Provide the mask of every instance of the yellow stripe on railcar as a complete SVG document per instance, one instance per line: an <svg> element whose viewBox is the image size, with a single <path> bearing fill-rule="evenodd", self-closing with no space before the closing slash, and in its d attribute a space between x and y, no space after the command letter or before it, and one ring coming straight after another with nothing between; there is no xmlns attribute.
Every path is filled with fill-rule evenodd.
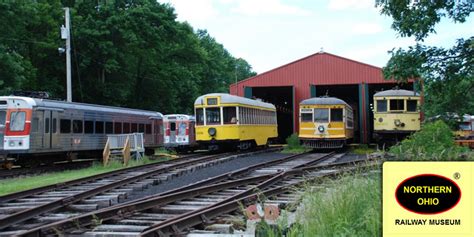
<svg viewBox="0 0 474 237"><path fill-rule="evenodd" d="M212 150L222 148L234 148L247 149L252 147L265 145L277 137L277 127L276 110L274 105L260 101L245 98L222 93L214 93L198 97L195 102L196 126L196 140L201 146Z"/></svg>
<svg viewBox="0 0 474 237"><path fill-rule="evenodd" d="M351 107L344 101L333 97L320 97L303 100L300 104L300 119L299 138L304 146L314 148L339 148L344 146L348 140L352 139L354 135L353 120L353 112Z"/></svg>

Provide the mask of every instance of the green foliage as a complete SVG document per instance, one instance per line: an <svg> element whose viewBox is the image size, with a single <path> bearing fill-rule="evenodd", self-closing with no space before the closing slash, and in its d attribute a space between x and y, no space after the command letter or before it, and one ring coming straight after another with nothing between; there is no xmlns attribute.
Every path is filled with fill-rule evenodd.
<svg viewBox="0 0 474 237"><path fill-rule="evenodd" d="M288 144L288 148L292 149L299 148L301 147L299 138L297 133L293 133L293 134L289 136L286 140L287 144Z"/></svg>
<svg viewBox="0 0 474 237"><path fill-rule="evenodd" d="M74 101L156 110L165 113L191 113L194 100L199 95L210 92L227 92L230 84L254 75L249 64L241 58L235 58L220 44L204 30L195 31L189 24L176 21L176 12L170 5L151 0L123 0L101 1L62 1L66 5L71 7L72 36L73 96ZM62 5L60 0L46 1L8 1L0 3L0 36L0 94L7 94L14 90L36 90L47 91L55 98L65 98L65 56L57 54L57 48L63 46L64 42L59 36L59 28L64 22Z"/></svg>
<svg viewBox="0 0 474 237"><path fill-rule="evenodd" d="M328 189L323 190L312 187L307 187L303 199L303 204L297 217L297 223L288 231L287 236L295 237L302 236L381 236L381 182L379 177L364 176L360 174L343 176L341 179L324 181Z"/></svg>
<svg viewBox="0 0 474 237"><path fill-rule="evenodd" d="M381 13L392 17L394 21L392 24L392 28L399 32L403 37L408 36L415 36L417 40L422 40L430 34L436 32L434 28L436 24L440 22L441 18L446 17L451 18L454 22L461 23L465 22L470 13L474 11L474 6L471 0L422 0L418 1L408 0L376 0L376 6L382 7Z"/></svg>
<svg viewBox="0 0 474 237"><path fill-rule="evenodd" d="M287 145L282 152L285 153L300 153L305 152L308 150L300 144L300 141L297 133L294 133L291 135L286 139Z"/></svg>
<svg viewBox="0 0 474 237"><path fill-rule="evenodd" d="M404 140L398 145L390 148L390 152L396 155L397 159L408 160L460 160L473 159L473 154L466 148L455 145L453 133L447 124L440 120L430 123L424 124L421 130L415 133L408 138Z"/></svg>
<svg viewBox="0 0 474 237"><path fill-rule="evenodd" d="M395 49L391 51L391 58L384 68L384 75L386 79L394 79L401 82L405 82L410 79L423 80L425 85L424 89L426 100L423 109L428 117L447 114L457 115L473 114L474 102L474 36L466 39L458 39L455 45L449 49L438 47L430 47L418 43L407 49ZM474 10L474 6L470 0L459 0L438 1L421 0L416 2L407 0L377 0L376 5L382 8L381 13L393 17L392 27L404 37L414 36L419 43L431 33L435 33L435 25L444 17L450 18L456 23L463 23Z"/></svg>

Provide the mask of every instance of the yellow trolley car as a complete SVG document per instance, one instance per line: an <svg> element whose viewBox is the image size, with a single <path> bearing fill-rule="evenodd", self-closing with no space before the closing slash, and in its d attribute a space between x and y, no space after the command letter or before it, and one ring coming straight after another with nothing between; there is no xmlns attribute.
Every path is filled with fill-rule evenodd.
<svg viewBox="0 0 474 237"><path fill-rule="evenodd" d="M412 133L420 130L421 120L419 107L420 103L420 96L413 91L398 89L395 89L374 93L374 137L378 144L393 144L403 139Z"/></svg>
<svg viewBox="0 0 474 237"><path fill-rule="evenodd" d="M300 106L300 117L299 138L302 144L307 147L320 149L323 148L341 148L348 142L346 141L353 139L354 134L353 121L353 109L344 101L334 97L319 97L317 98L312 98L301 101Z"/></svg>
<svg viewBox="0 0 474 237"><path fill-rule="evenodd" d="M222 93L213 93L200 96L195 100L196 134L196 140L201 148L206 148L210 150L225 149L233 149L238 148L242 150L271 143L278 136L277 131L277 123L276 110L274 105L260 101Z"/></svg>

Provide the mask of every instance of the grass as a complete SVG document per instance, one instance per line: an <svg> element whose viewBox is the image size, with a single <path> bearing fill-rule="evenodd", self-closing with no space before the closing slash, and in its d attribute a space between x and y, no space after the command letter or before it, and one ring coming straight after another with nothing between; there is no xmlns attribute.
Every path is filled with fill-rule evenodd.
<svg viewBox="0 0 474 237"><path fill-rule="evenodd" d="M5 195L11 193L22 191L30 189L49 185L68 181L107 172L124 168L121 163L117 161L113 161L109 165L105 167L101 164L97 163L92 166L88 168L77 170L73 170L58 172L20 178L8 179L0 181L0 195ZM134 160L130 161L128 167L151 163L158 162L162 161L167 159L150 160L146 156L144 159L137 161Z"/></svg>
<svg viewBox="0 0 474 237"><path fill-rule="evenodd" d="M379 175L350 174L335 180L328 179L323 182L326 188L318 188L313 185L308 185L305 189L303 196L302 205L297 211L296 224L289 228L285 228L284 224L279 224L277 229L266 226L266 232L263 236L283 236L280 234L286 232L286 236L293 237L308 236L315 237L320 236L324 237L329 236L381 236L381 181Z"/></svg>
<svg viewBox="0 0 474 237"><path fill-rule="evenodd" d="M372 153L376 151L374 148L369 148L367 144L361 144L355 147L351 147L350 149L350 152L358 155L364 155Z"/></svg>

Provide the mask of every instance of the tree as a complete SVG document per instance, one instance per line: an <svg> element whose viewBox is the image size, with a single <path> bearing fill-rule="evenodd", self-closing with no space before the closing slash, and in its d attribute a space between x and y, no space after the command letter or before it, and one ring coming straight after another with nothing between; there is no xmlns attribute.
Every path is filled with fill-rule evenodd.
<svg viewBox="0 0 474 237"><path fill-rule="evenodd" d="M391 51L391 58L383 69L385 78L405 82L410 79L420 78L424 80L426 101L424 108L427 116L444 115L449 114L453 115L474 114L474 36L467 39L458 39L454 46L449 49L422 45L423 40L430 34L436 33L435 26L444 16L458 23L464 23L469 15L474 11L474 5L471 0L422 0L418 1L400 0L377 0L376 5L382 8L381 13L393 17L392 28L399 32L402 37L414 36L418 43L406 49L395 49Z"/></svg>

